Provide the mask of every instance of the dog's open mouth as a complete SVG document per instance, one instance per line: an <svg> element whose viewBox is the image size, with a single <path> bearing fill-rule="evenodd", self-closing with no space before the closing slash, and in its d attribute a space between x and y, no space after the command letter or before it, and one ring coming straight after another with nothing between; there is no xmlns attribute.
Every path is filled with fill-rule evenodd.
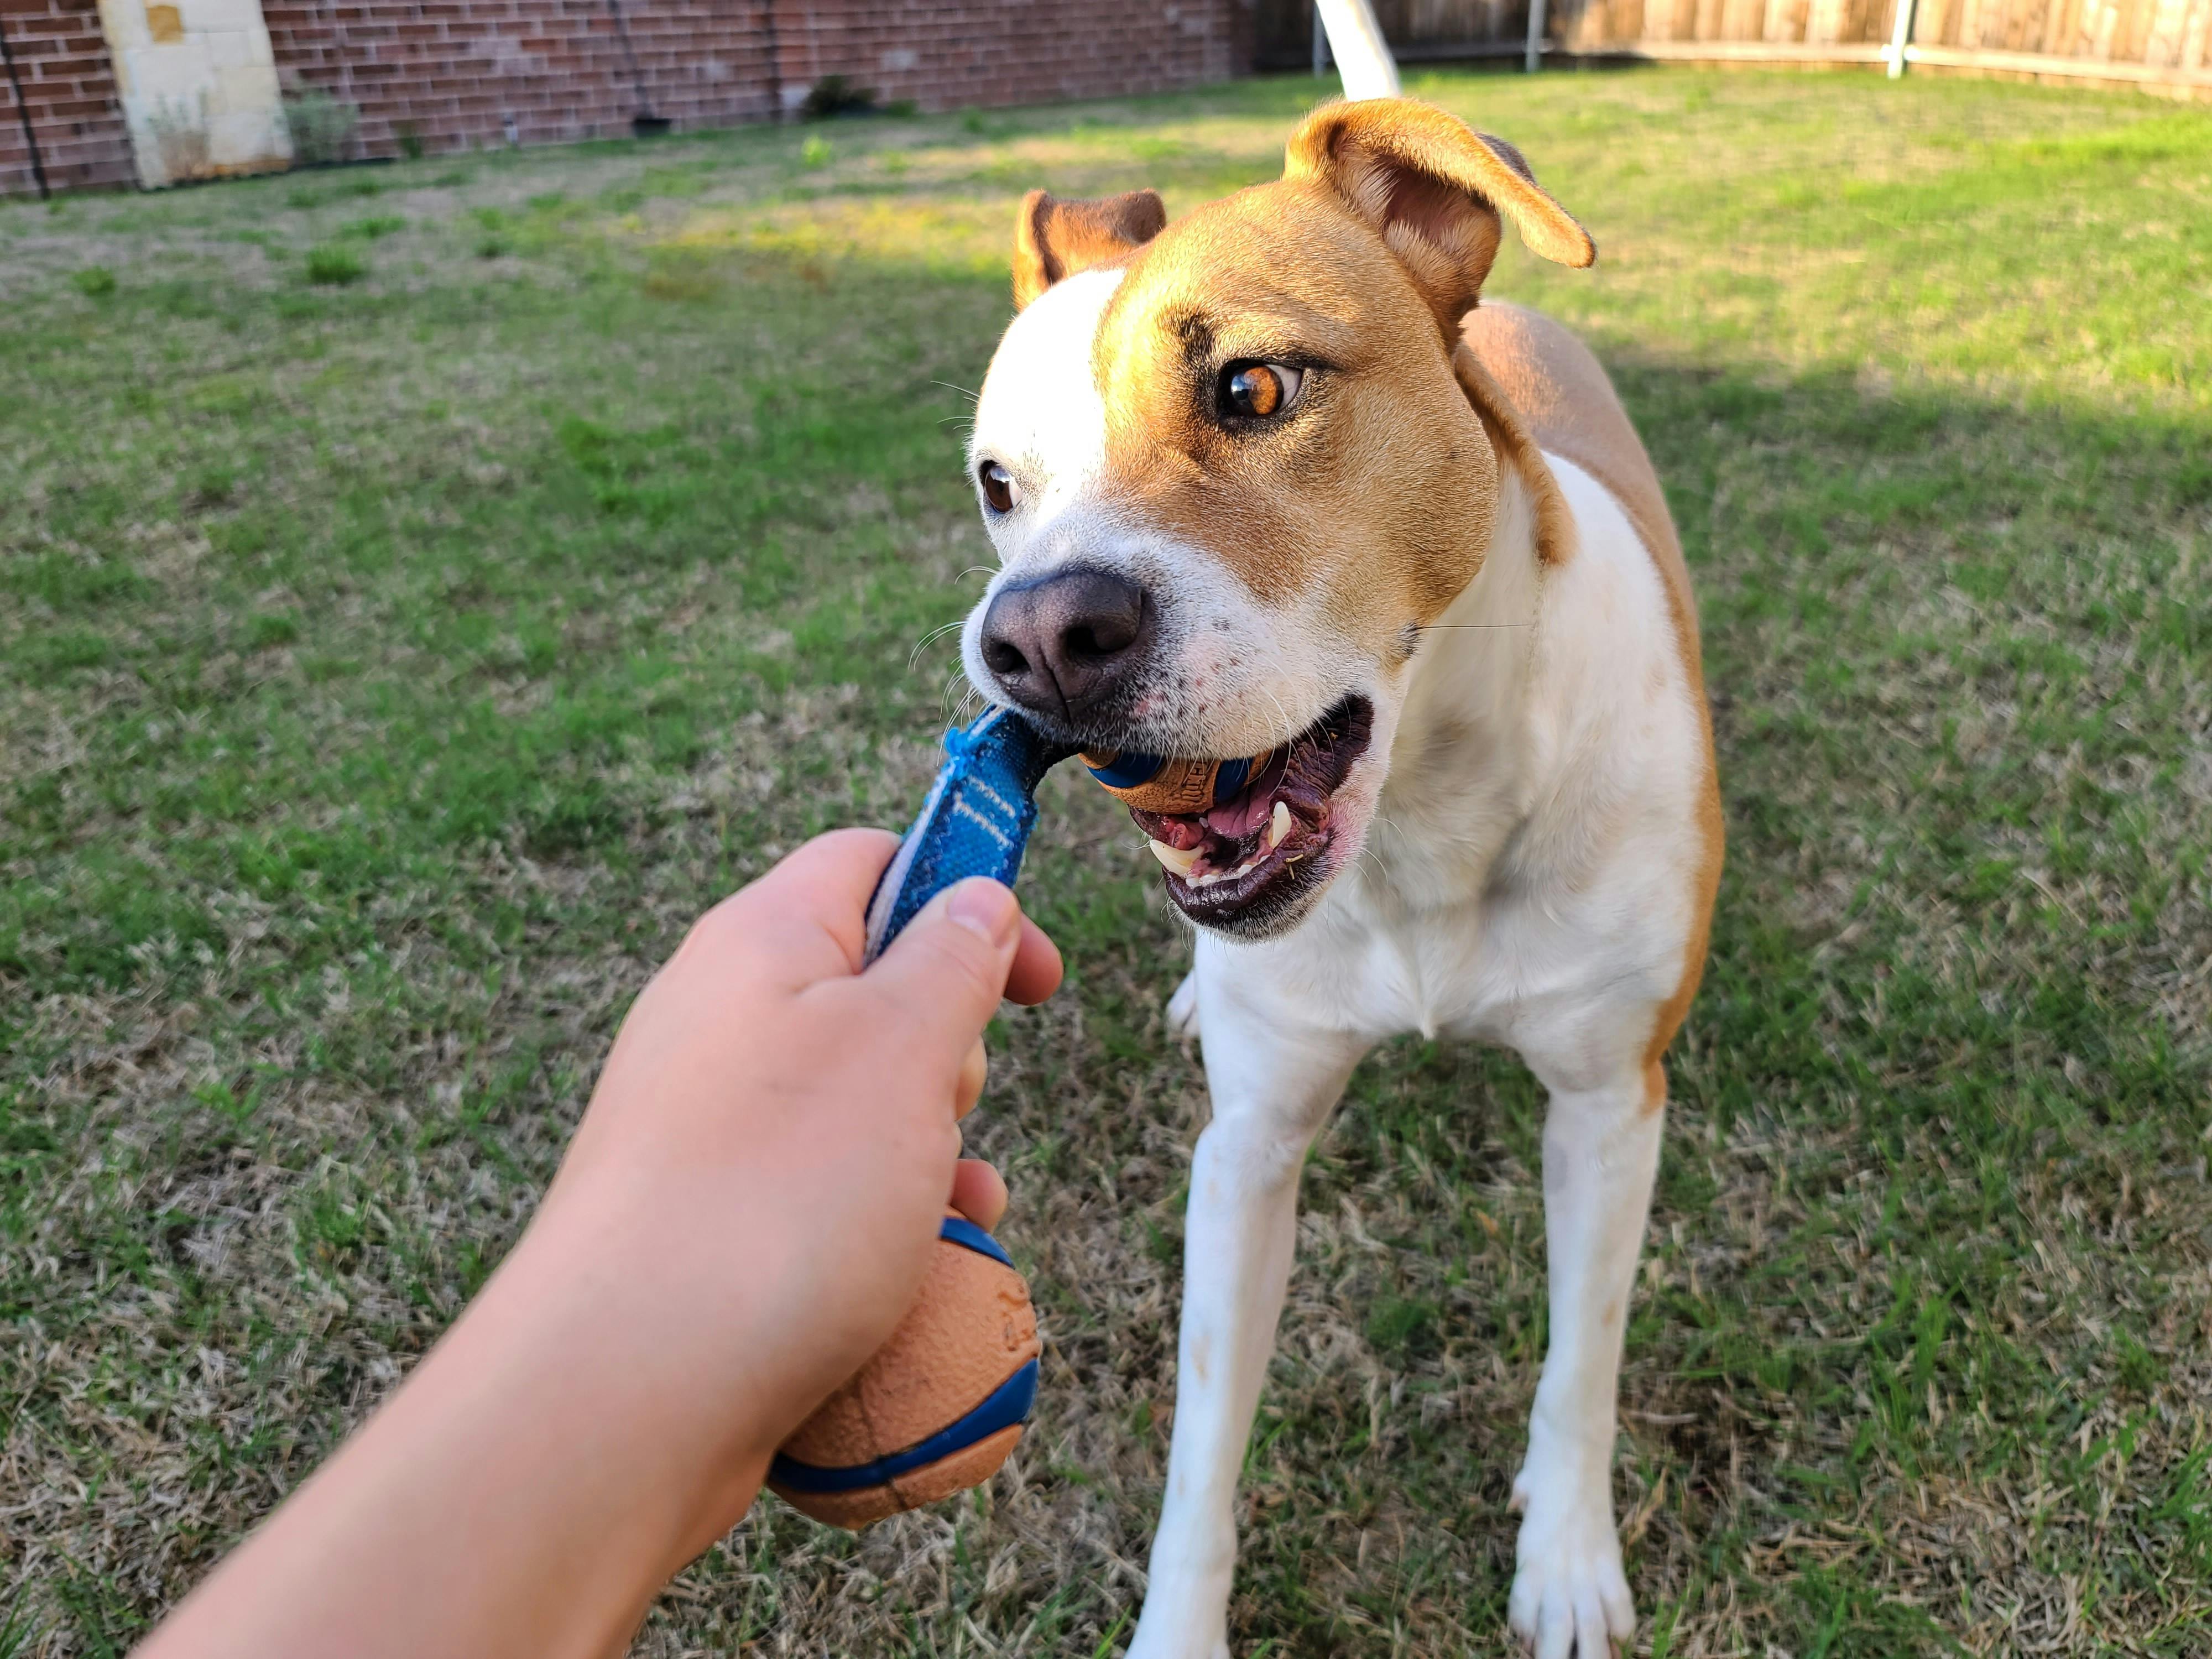
<svg viewBox="0 0 2212 1659"><path fill-rule="evenodd" d="M1310 884L1324 878L1334 797L1369 743L1373 710L1366 699L1355 696L1342 700L1305 731L1272 753L1237 795L1200 813L1168 814L1129 808L1166 873L1168 891L1185 913L1203 924L1225 927L1275 915Z"/></svg>

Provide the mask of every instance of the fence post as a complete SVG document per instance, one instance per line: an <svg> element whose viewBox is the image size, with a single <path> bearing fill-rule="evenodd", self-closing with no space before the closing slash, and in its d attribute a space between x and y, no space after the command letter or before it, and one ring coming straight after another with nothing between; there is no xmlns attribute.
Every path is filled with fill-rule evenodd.
<svg viewBox="0 0 2212 1659"><path fill-rule="evenodd" d="M1895 9L1892 40L1885 54L1887 77L1893 80L1904 76L1906 62L1906 48L1911 40L1917 0L1894 0Z"/></svg>
<svg viewBox="0 0 2212 1659"><path fill-rule="evenodd" d="M1346 100L1401 96L1395 62L1379 27L1370 0L1316 0L1331 54L1337 66Z"/></svg>
<svg viewBox="0 0 2212 1659"><path fill-rule="evenodd" d="M1547 10L1546 0L1529 0L1529 14L1525 47L1524 72L1534 75L1539 70L1543 44ZM1907 3L1909 0L1899 0L1899 3Z"/></svg>
<svg viewBox="0 0 2212 1659"><path fill-rule="evenodd" d="M1329 41L1321 12L1319 0L1313 0L1310 10L1311 48L1311 73L1316 79L1325 76L1329 66Z"/></svg>

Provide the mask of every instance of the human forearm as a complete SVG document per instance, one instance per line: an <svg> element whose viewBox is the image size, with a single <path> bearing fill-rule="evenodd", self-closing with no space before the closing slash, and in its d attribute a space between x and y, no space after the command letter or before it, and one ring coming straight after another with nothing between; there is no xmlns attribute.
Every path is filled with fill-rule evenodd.
<svg viewBox="0 0 2212 1659"><path fill-rule="evenodd" d="M619 1650L664 1581L736 1522L757 1492L774 1447L884 1340L913 1299L948 1199L988 1224L1006 1200L995 1174L958 1158L957 1123L985 1080L980 1036L1002 994L1036 1002L1058 982L1058 956L995 883L968 882L934 900L874 966L861 972L865 906L895 840L849 831L817 841L704 918L630 1011L563 1165L528 1233L468 1312L389 1404L153 1636L141 1659L431 1655L590 1656Z"/></svg>
<svg viewBox="0 0 2212 1659"><path fill-rule="evenodd" d="M741 1407L703 1433L652 1362L654 1333L623 1329L626 1301L641 1328L662 1316L635 1297L577 1296L574 1277L599 1270L570 1237L551 1231L525 1241L474 1306L372 1422L181 1608L142 1652L145 1659L252 1653L259 1658L441 1655L591 1656L619 1651L663 1582L742 1513L764 1474L768 1449L742 1444Z"/></svg>

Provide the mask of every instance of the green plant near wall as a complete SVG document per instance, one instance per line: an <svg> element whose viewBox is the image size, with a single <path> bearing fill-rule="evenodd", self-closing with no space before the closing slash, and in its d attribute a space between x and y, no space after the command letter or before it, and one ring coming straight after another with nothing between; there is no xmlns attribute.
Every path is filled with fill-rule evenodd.
<svg viewBox="0 0 2212 1659"><path fill-rule="evenodd" d="M832 74L823 76L811 86L800 109L803 118L810 120L869 114L876 112L878 94L874 89L859 85L844 75Z"/></svg>
<svg viewBox="0 0 2212 1659"><path fill-rule="evenodd" d="M310 283L319 285L346 285L359 280L367 274L367 263L349 247L335 244L325 244L311 249L306 258L306 273Z"/></svg>
<svg viewBox="0 0 2212 1659"><path fill-rule="evenodd" d="M359 126L359 106L322 91L312 91L283 99L283 108L293 145L295 162L300 165L327 164L345 159Z"/></svg>
<svg viewBox="0 0 2212 1659"><path fill-rule="evenodd" d="M207 101L204 92L190 103L164 99L155 105L145 116L145 125L155 143L164 181L196 178L206 173L210 158Z"/></svg>

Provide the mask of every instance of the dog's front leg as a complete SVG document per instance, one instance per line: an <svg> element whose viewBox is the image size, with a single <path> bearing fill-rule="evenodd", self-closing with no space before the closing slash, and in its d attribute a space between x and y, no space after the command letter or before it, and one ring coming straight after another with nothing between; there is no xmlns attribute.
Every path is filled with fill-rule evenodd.
<svg viewBox="0 0 2212 1659"><path fill-rule="evenodd" d="M1226 971L1208 971L1208 942L1200 942L1199 1016L1213 1115L1193 1155L1184 1252L1185 1266L1176 1401L1164 1510L1151 1554L1147 1596L1127 1659L1221 1659L1227 1654L1226 1615L1236 1552L1234 1493L1292 1261L1297 1181L1306 1151L1366 1045L1349 1034L1297 1030L1241 1002Z"/></svg>
<svg viewBox="0 0 2212 1659"><path fill-rule="evenodd" d="M1528 1454L1513 1490L1514 1506L1523 1513L1508 1613L1511 1629L1543 1659L1603 1659L1632 1634L1634 1620L1612 1508L1611 1468L1616 1426L1616 1394L1626 1318L1656 1174L1663 1121L1664 1076L1656 1064L1595 1089L1553 1086L1542 1146L1551 1323L1549 1346L1532 1412Z"/></svg>

